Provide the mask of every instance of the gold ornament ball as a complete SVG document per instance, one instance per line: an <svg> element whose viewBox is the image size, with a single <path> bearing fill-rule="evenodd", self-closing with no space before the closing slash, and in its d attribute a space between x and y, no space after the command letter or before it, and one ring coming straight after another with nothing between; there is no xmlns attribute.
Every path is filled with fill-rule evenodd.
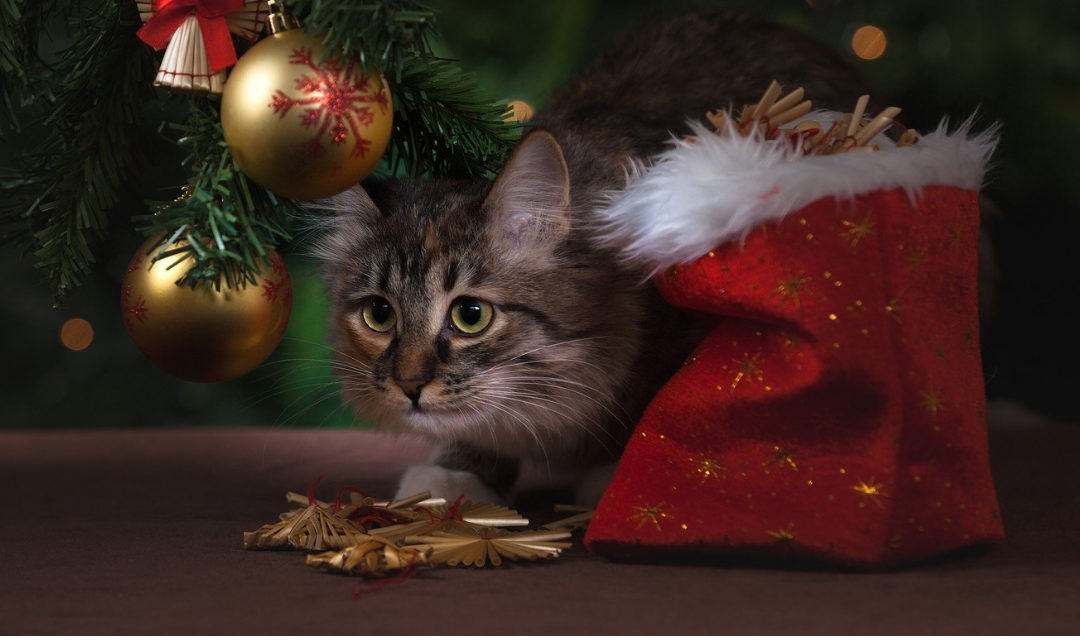
<svg viewBox="0 0 1080 640"><path fill-rule="evenodd" d="M223 282L221 290L174 284L193 265L191 258L177 264L178 255L153 261L156 251L147 256L158 237L151 237L139 248L130 263L122 282L121 307L124 322L130 336L143 355L159 368L175 377L194 382L216 382L235 378L252 370L267 358L282 339L291 313L292 297L291 279L280 255L275 250L269 254L270 268L262 268L257 285L249 284L243 289L227 289ZM186 245L185 240L168 247Z"/></svg>
<svg viewBox="0 0 1080 640"><path fill-rule="evenodd" d="M390 138L393 116L392 102L384 80L377 71L366 69L357 61L332 57L319 64L326 48L319 41L306 36L302 29L290 29L267 36L241 57L229 75L222 94L221 122L225 139L239 168L252 180L279 195L296 199L319 199L340 193L363 179L374 169Z"/></svg>

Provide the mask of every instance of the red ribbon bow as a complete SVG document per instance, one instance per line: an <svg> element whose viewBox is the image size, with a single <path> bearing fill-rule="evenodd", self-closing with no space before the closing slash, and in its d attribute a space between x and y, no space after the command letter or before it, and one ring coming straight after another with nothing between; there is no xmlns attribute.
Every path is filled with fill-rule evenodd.
<svg viewBox="0 0 1080 640"><path fill-rule="evenodd" d="M244 0L155 0L154 5L155 13L137 32L138 37L146 43L158 50L164 48L180 25L193 13L197 16L212 73L236 63L237 59L231 36L225 16L243 7Z"/></svg>

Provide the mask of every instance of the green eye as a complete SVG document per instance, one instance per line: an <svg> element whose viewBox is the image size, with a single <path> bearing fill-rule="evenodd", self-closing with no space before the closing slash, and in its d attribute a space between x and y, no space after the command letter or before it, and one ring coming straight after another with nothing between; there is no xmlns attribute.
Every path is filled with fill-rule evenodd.
<svg viewBox="0 0 1080 640"><path fill-rule="evenodd" d="M457 299L452 303L450 311L450 320L454 329L466 335L476 335L484 331L491 324L495 311L490 303L473 298L463 297Z"/></svg>
<svg viewBox="0 0 1080 640"><path fill-rule="evenodd" d="M376 332L383 333L390 331L394 328L396 319L396 314L391 304L385 298L374 296L364 300L362 308L362 318L367 327Z"/></svg>

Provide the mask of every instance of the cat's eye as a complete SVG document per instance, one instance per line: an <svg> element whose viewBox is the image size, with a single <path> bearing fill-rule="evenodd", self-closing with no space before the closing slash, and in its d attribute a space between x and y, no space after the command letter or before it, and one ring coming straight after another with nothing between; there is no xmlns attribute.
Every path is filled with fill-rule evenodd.
<svg viewBox="0 0 1080 640"><path fill-rule="evenodd" d="M364 300L362 307L362 317L366 326L375 332L384 333L394 329L396 322L396 315L393 306L384 298L377 296L373 296Z"/></svg>
<svg viewBox="0 0 1080 640"><path fill-rule="evenodd" d="M470 297L459 297L452 303L450 311L450 321L454 329L461 333L468 335L477 335L484 331L492 322L494 315L494 309L490 303Z"/></svg>

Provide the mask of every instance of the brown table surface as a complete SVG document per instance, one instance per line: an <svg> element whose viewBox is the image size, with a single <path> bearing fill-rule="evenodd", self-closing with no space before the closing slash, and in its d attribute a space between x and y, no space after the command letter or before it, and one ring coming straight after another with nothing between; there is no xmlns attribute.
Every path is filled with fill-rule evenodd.
<svg viewBox="0 0 1080 640"><path fill-rule="evenodd" d="M992 431L993 462L1009 539L992 550L892 572L860 573L777 568L614 563L577 547L555 561L482 568L439 568L354 599L354 578L326 574L304 566L304 553L244 551L240 534L272 520L285 509L284 492L304 491L310 481L323 474L322 495L346 484L387 496L399 471L426 456L423 443L362 431L296 430L274 428L102 430L78 432L0 432L0 632L41 634L671 634L1048 634L1080 632L1080 426L1048 425Z"/></svg>

